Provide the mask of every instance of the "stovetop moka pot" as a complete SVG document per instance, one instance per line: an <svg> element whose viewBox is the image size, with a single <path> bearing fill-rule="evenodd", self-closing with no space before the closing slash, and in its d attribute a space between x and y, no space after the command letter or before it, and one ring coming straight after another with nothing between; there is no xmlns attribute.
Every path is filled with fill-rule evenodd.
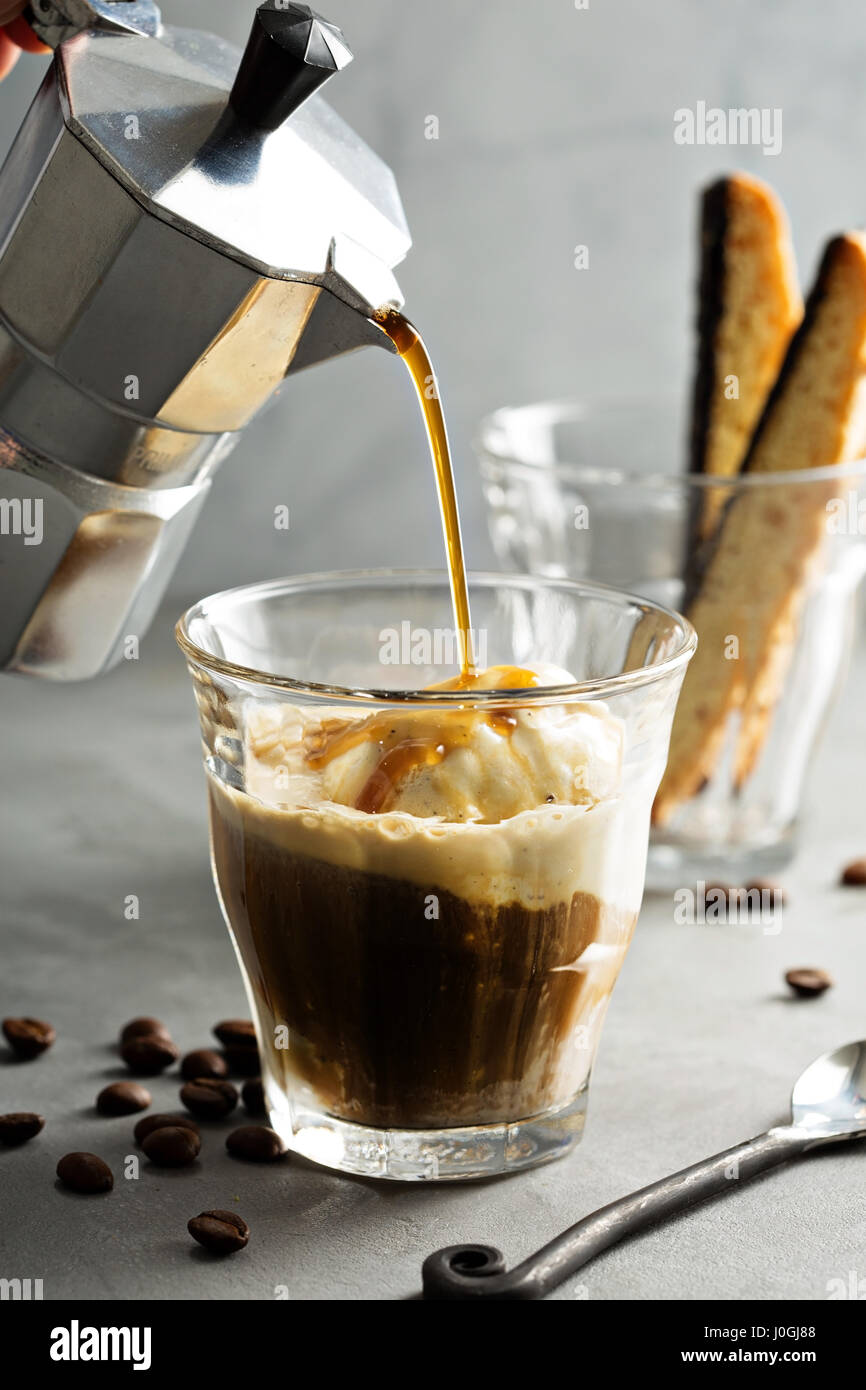
<svg viewBox="0 0 866 1390"><path fill-rule="evenodd" d="M377 310L403 302L392 272L412 245L393 174L316 93L321 84L352 60L341 32L301 4L269 0L257 9L244 56L217 36L164 26L152 0L31 0L30 22L56 55L0 175L0 669L61 680L88 678L114 665L127 639L144 634L211 484L215 468L287 375L369 343L395 349L373 317Z"/></svg>

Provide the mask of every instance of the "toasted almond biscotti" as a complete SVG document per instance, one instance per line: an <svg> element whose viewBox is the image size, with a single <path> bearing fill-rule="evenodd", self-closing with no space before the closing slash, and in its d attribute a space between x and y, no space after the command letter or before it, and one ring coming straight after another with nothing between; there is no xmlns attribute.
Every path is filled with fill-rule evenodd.
<svg viewBox="0 0 866 1390"><path fill-rule="evenodd" d="M696 794L711 776L733 733L734 780L741 783L753 769L789 665L805 589L826 535L826 505L834 484L768 484L741 491L724 512L696 594L687 611L699 635L699 647L686 676L674 726L668 765L653 811L656 823L664 823L680 803ZM747 452L742 474L771 474L839 464L857 458L866 446L866 235L853 233L834 238L827 246L805 312Z"/></svg>
<svg viewBox="0 0 866 1390"><path fill-rule="evenodd" d="M735 173L707 187L702 197L698 324L698 361L693 390L690 451L691 472L728 478L740 470L754 430L803 310L786 210L769 186L745 173ZM713 535L722 503L722 492L710 491L697 502L690 538L693 553Z"/></svg>

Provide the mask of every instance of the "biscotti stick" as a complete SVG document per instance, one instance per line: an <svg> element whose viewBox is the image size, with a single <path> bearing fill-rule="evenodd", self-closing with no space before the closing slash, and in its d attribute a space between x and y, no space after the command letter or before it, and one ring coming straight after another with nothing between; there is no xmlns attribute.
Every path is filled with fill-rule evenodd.
<svg viewBox="0 0 866 1390"><path fill-rule="evenodd" d="M753 768L782 685L796 638L799 612L812 567L818 563L826 528L826 506L834 485L786 484L775 486L743 488L724 513L694 600L686 610L699 635L699 647L686 675L673 730L669 761L654 808L654 820L662 824L682 801L696 794L713 772L730 735L735 733L734 778L740 783ZM853 233L834 238L827 247L801 324L791 344L746 456L743 476L786 472L844 463L860 456L866 443L866 235ZM733 714L740 714L739 731L733 730Z"/></svg>
<svg viewBox="0 0 866 1390"><path fill-rule="evenodd" d="M792 336L803 314L788 220L783 206L770 187L748 174L737 173L721 179L705 190L702 201L698 328L698 362L693 391L690 460L691 472L722 477L731 477L740 470L753 432ZM722 492L712 491L699 498L690 534L693 548L705 543L715 529L722 504Z"/></svg>
<svg viewBox="0 0 866 1390"><path fill-rule="evenodd" d="M820 567L822 547L827 533L827 503L837 490L837 484L802 483L779 488L778 526L786 535L786 547L799 562L795 581L786 587L768 643L758 653L757 669L749 673L734 761L734 782L740 786L751 775L762 747L792 659L812 569ZM835 315L831 306L822 316L823 327L813 333L813 370L826 372L824 384L816 379L813 390L820 408L838 421L833 450L824 457L817 446L804 467L847 463L861 457L866 447L866 391L863 374L866 370L866 235L858 234L832 242L828 249L839 302ZM799 432L795 398L788 407L793 413L788 436L770 421L764 439L756 437L743 467L749 472L784 471L791 438ZM778 393L788 393L783 372ZM840 247L834 257L830 255L834 246Z"/></svg>

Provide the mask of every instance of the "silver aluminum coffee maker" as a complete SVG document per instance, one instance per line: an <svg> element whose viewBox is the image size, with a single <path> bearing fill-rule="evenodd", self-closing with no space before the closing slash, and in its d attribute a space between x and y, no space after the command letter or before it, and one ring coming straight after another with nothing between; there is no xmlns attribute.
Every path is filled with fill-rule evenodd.
<svg viewBox="0 0 866 1390"><path fill-rule="evenodd" d="M270 0L257 9L245 54L212 35L165 27L152 0L31 0L30 22L57 54L0 174L0 669L60 680L88 678L114 665L128 636L144 634L210 486L215 468L287 374L370 343L395 349L372 315L403 302L392 272L412 244L393 174L317 94L317 88L352 59L341 32L303 5Z"/></svg>

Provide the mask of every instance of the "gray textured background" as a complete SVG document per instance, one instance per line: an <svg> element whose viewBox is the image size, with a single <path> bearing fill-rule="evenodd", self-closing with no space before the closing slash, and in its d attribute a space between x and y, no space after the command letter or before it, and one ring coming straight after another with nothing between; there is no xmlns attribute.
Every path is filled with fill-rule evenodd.
<svg viewBox="0 0 866 1390"><path fill-rule="evenodd" d="M395 168L416 243L399 276L408 304L439 365L460 480L471 564L481 567L490 559L470 442L479 415L499 405L573 393L681 391L690 369L695 191L701 182L727 168L744 167L775 182L790 207L803 274L810 277L820 244L831 232L866 220L866 81L866 20L855 0L590 0L589 11L576 11L571 0L435 0L323 0L322 8L345 32L358 57L327 89L333 104ZM399 364L373 349L295 379L274 412L257 422L223 470L174 584L179 599L274 574L362 564L439 564L442 555L431 479L410 387ZM673 111L703 99L710 105L782 107L784 144L778 158L750 149L681 148L673 142ZM247 0L164 0L164 14L174 24L215 28L242 45L254 5ZM26 58L0 93L0 148L11 138L37 80L39 60ZM275 534L272 507L280 501L292 506L292 531ZM572 268L576 244L590 247L590 270ZM433 113L440 121L440 140L425 140L425 119Z"/></svg>
<svg viewBox="0 0 866 1390"><path fill-rule="evenodd" d="M507 1182L437 1191L350 1182L295 1162L266 1172L233 1164L222 1151L222 1125L207 1140L199 1172L144 1172L103 1200L74 1199L52 1185L56 1157L77 1146L103 1151L119 1171L133 1124L94 1118L93 1095L117 1071L109 1040L125 1017L143 1011L165 1015L185 1048L204 1043L212 1020L244 1009L239 979L209 882L202 775L192 698L169 628L181 601L233 582L337 564L440 562L439 529L415 406L397 363L373 351L298 379L280 408L257 425L226 466L141 661L74 691L10 680L2 683L0 840L3 928L1 1011L51 1017L60 1034L56 1049L30 1068L0 1062L0 1109L43 1109L49 1126L30 1149L2 1155L2 1276L44 1278L46 1297L263 1298L287 1283L293 1298L411 1297L423 1255L457 1239L491 1240L515 1258L583 1212L781 1119L792 1078L816 1053L864 1032L862 979L866 963L862 895L834 887L841 862L864 850L862 658L817 771L809 848L788 877L793 902L780 935L675 927L669 899L648 901L605 1031L585 1144L571 1160ZM334 103L396 167L417 243L400 280L441 367L461 482L471 556L488 559L469 440L478 415L497 404L559 394L680 389L687 374L695 187L713 173L739 164L773 179L790 205L802 264L810 270L825 234L862 220L866 202L864 17L853 1L775 0L593 0L587 13L565 0L436 0L332 0L327 13L345 27L359 60L331 89ZM866 1278L861 1153L848 1151L772 1176L604 1258L584 1279L588 1298L826 1298L828 1279ZM783 154L675 147L673 109L699 101L784 108ZM254 1227L253 1245L238 1260L218 1265L190 1247L184 1223L198 1209L235 1203ZM166 0L170 20L213 26L241 42L252 6L220 0ZM39 61L27 58L0 91L0 147L10 139L37 81ZM784 969L801 963L826 966L839 986L816 1004L789 1003L780 984ZM275 501L292 505L293 531L279 537L269 524ZM123 920L125 894L141 894L142 921ZM176 1080L153 1084L160 1109L173 1104ZM574 244L590 245L591 270L572 270ZM441 118L439 143L423 139L427 115Z"/></svg>

